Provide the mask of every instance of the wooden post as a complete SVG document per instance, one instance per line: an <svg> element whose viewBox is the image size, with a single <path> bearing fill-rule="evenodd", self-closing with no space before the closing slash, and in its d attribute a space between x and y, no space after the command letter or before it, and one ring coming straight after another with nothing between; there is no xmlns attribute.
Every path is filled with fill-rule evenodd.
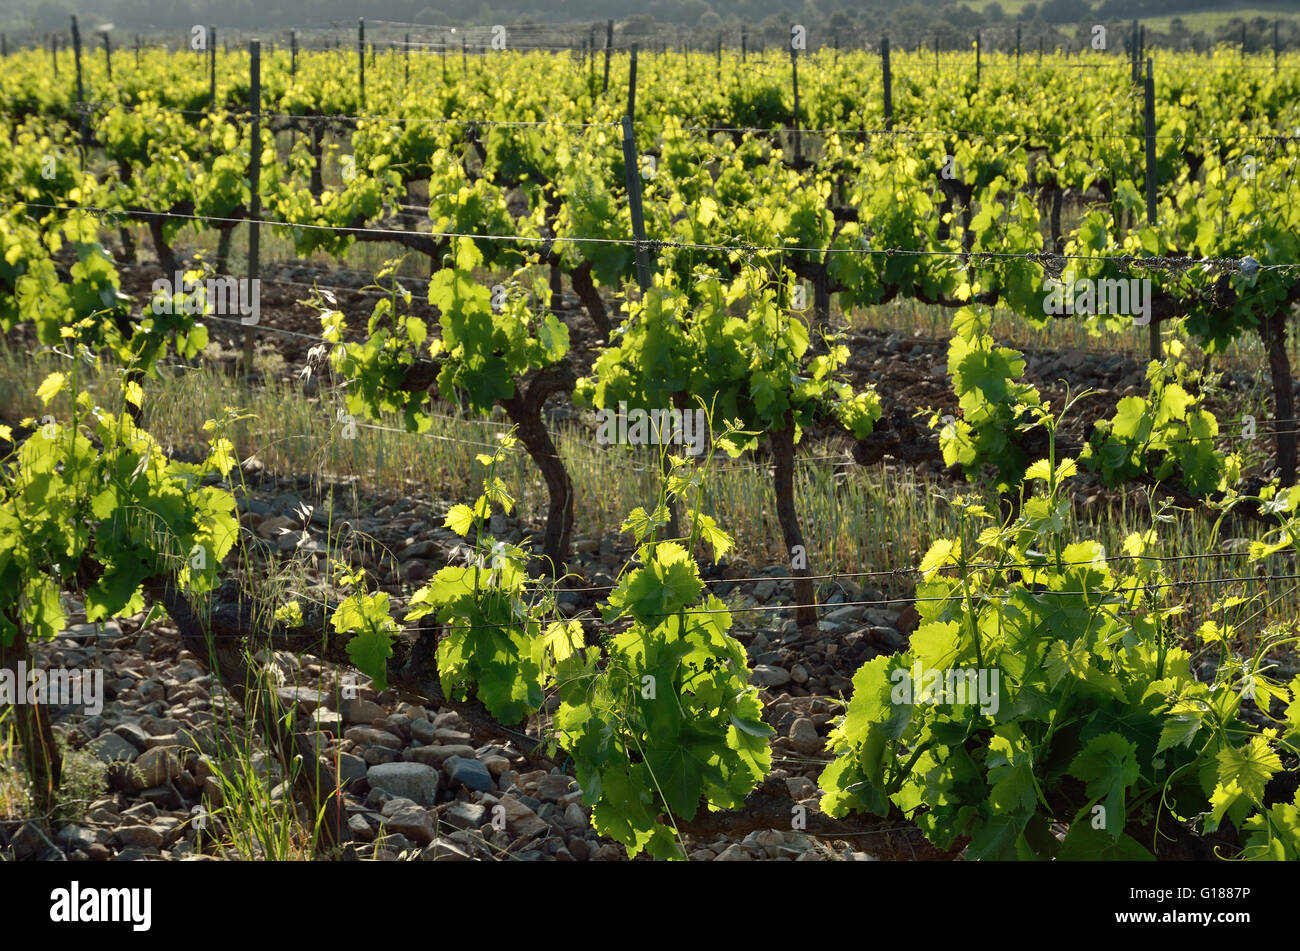
<svg viewBox="0 0 1300 951"><path fill-rule="evenodd" d="M216 62L217 58L216 27L210 24L208 37L209 47L210 97L210 112L214 112L216 105Z"/></svg>
<svg viewBox="0 0 1300 951"><path fill-rule="evenodd" d="M248 267L249 295L255 294L259 285L255 283L259 275L259 262L260 176L261 151L260 126L261 93L260 82L260 42L254 39L249 42L250 60L250 81L249 104L251 114L249 175L250 193L248 221L249 233L248 256ZM253 367L255 325L246 326L243 349L244 374L251 374Z"/></svg>
<svg viewBox="0 0 1300 951"><path fill-rule="evenodd" d="M795 160L796 165L801 164L801 159L800 104L798 84L797 49L792 47L790 52L792 71L793 99L793 114L792 119Z"/></svg>
<svg viewBox="0 0 1300 951"><path fill-rule="evenodd" d="M604 79L602 89L602 95L608 91L610 69L610 62L614 23L613 19L608 19L607 24L604 65Z"/></svg>
<svg viewBox="0 0 1300 951"><path fill-rule="evenodd" d="M57 38L57 36L50 36L50 48L53 78L57 81L58 77Z"/></svg>
<svg viewBox="0 0 1300 951"><path fill-rule="evenodd" d="M364 18L358 18L358 38L357 45L359 85L359 100L363 110L365 107L365 23Z"/></svg>
<svg viewBox="0 0 1300 951"><path fill-rule="evenodd" d="M644 294L651 287L651 277L643 211L639 169L632 116L627 114L622 120L625 173L635 244L635 257L638 285Z"/></svg>
<svg viewBox="0 0 1300 951"><path fill-rule="evenodd" d="M1273 25L1273 50L1274 54L1273 65L1273 72L1276 74L1278 70L1279 46L1279 21L1275 18Z"/></svg>
<svg viewBox="0 0 1300 951"><path fill-rule="evenodd" d="M103 44L106 62L106 68L107 82L112 83L112 67L110 38L107 30L102 31Z"/></svg>
<svg viewBox="0 0 1300 951"><path fill-rule="evenodd" d="M1154 112L1154 86L1152 61L1149 57L1146 61L1144 97L1145 152L1146 164L1146 201L1148 226L1155 227L1157 219L1156 195L1157 189L1156 146L1156 126ZM1149 328L1149 347L1151 360L1161 360L1161 345L1159 321L1152 316Z"/></svg>
<svg viewBox="0 0 1300 951"><path fill-rule="evenodd" d="M297 37L296 30L291 30L290 44L291 60L291 78L296 78Z"/></svg>
<svg viewBox="0 0 1300 951"><path fill-rule="evenodd" d="M638 59L638 45L634 43L631 47L629 74L629 84L626 115L632 120L635 116L635 107Z"/></svg>
<svg viewBox="0 0 1300 951"><path fill-rule="evenodd" d="M981 31L977 31L975 39L976 53L976 61L975 86L978 91L980 85L981 71L981 62L982 40Z"/></svg>
<svg viewBox="0 0 1300 951"><path fill-rule="evenodd" d="M886 131L893 129L892 83L888 33L882 35L881 46L884 115Z"/></svg>
<svg viewBox="0 0 1300 951"><path fill-rule="evenodd" d="M134 39L135 65L138 70L140 63L141 42L139 34L135 34Z"/></svg>
<svg viewBox="0 0 1300 951"><path fill-rule="evenodd" d="M409 87L410 63L410 59L409 55L410 49L410 34L406 32L404 47L404 84Z"/></svg>
<svg viewBox="0 0 1300 951"><path fill-rule="evenodd" d="M747 61L747 33L742 29L741 38L742 64Z"/></svg>
<svg viewBox="0 0 1300 951"><path fill-rule="evenodd" d="M79 104L84 102L84 89L81 58L81 42L78 24L76 15L71 15L71 33L73 42L77 92Z"/></svg>
<svg viewBox="0 0 1300 951"><path fill-rule="evenodd" d="M1021 55L1022 24L1018 21L1016 25L1016 61L1017 71L1019 71Z"/></svg>

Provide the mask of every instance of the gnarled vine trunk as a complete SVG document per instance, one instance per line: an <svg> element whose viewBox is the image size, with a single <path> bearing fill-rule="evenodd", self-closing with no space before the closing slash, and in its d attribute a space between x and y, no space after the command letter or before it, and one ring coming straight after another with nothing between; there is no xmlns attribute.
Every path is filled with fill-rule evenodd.
<svg viewBox="0 0 1300 951"><path fill-rule="evenodd" d="M1261 322L1259 332L1267 350L1270 374L1274 393L1276 432L1276 444L1281 485L1285 487L1295 485L1297 462L1297 443L1295 419L1295 405L1290 364L1286 346L1286 309L1281 309Z"/></svg>
<svg viewBox="0 0 1300 951"><path fill-rule="evenodd" d="M19 666L31 673L32 661L21 619L10 613L9 620L17 625L17 634L9 646L0 645L0 669L7 670L14 674L15 703L13 708L14 718L19 741L22 747L24 764L36 812L47 815L54 805L55 795L60 785L62 760L51 725L47 707L42 703L30 704L26 702L28 682L18 680Z"/></svg>
<svg viewBox="0 0 1300 951"><path fill-rule="evenodd" d="M559 392L570 391L576 382L576 376L567 366L556 364L542 369L527 387L518 387L515 396L500 403L518 428L519 439L541 471L548 490L549 504L543 543L543 556L549 562L548 569L552 574L559 574L568 557L574 513L574 488L542 417L542 408L549 396Z"/></svg>
<svg viewBox="0 0 1300 951"><path fill-rule="evenodd" d="M778 520L782 531L787 554L791 561L796 603L796 622L801 628L817 625L817 615L815 585L809 576L810 572L807 563L807 552L799 523L794 496L794 422L792 413L787 410L781 429L770 432L773 453L775 490ZM800 553L803 557L800 562L795 560Z"/></svg>

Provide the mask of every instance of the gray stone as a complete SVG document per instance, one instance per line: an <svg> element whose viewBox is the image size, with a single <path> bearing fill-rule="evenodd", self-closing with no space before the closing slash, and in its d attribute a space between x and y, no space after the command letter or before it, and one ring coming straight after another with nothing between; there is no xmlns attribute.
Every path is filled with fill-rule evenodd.
<svg viewBox="0 0 1300 951"><path fill-rule="evenodd" d="M389 802L384 808L385 826L390 832L405 836L413 842L422 845L430 844L435 837L435 820L428 810L411 803L396 809L391 809L393 802Z"/></svg>
<svg viewBox="0 0 1300 951"><path fill-rule="evenodd" d="M327 695L321 691L313 688L298 686L286 686L276 689L277 696L282 703L287 706L295 706L304 714L309 715L324 705L327 699Z"/></svg>
<svg viewBox="0 0 1300 951"><path fill-rule="evenodd" d="M443 768L447 773L452 786L463 785L468 788L482 792L487 792L493 790L493 782L492 777L486 766L477 760L458 756L451 756L443 763Z"/></svg>
<svg viewBox="0 0 1300 951"><path fill-rule="evenodd" d="M447 759L453 756L458 756L471 759L476 755L474 748L467 745L431 745L422 747L405 750L405 757L411 761L441 768Z"/></svg>
<svg viewBox="0 0 1300 951"><path fill-rule="evenodd" d="M480 803L455 802L443 811L441 815L442 821L455 828L462 830L479 828L483 823L487 814L487 808Z"/></svg>
<svg viewBox="0 0 1300 951"><path fill-rule="evenodd" d="M748 850L738 843L729 846L720 854L713 861L752 861L753 859Z"/></svg>
<svg viewBox="0 0 1300 951"><path fill-rule="evenodd" d="M124 826L115 830L113 834L114 840L124 847L144 850L161 848L164 842L164 835L151 826L144 825Z"/></svg>
<svg viewBox="0 0 1300 951"><path fill-rule="evenodd" d="M799 801L814 797L816 793L816 784L810 779L803 776L795 776L784 779L792 800Z"/></svg>
<svg viewBox="0 0 1300 951"><path fill-rule="evenodd" d="M431 767L420 763L402 762L394 762L371 767L367 773L367 781L372 788L381 789L393 795L407 798L422 806L431 806L435 804L439 785L439 773Z"/></svg>
<svg viewBox="0 0 1300 951"><path fill-rule="evenodd" d="M769 579L765 579L754 584L752 593L755 599L759 601L765 601L772 596L776 589L776 582Z"/></svg>
<svg viewBox="0 0 1300 951"><path fill-rule="evenodd" d="M409 727L413 738L423 744L432 744L434 741L434 735L435 731L433 725L426 718L418 718L411 721Z"/></svg>
<svg viewBox="0 0 1300 951"><path fill-rule="evenodd" d="M161 786L169 780L178 778L181 770L180 765L168 748L157 747L140 754L128 774L131 783L136 790L143 790Z"/></svg>
<svg viewBox="0 0 1300 951"><path fill-rule="evenodd" d="M101 761L107 763L132 763L138 758L139 752L137 748L126 740L114 733L105 733L88 744L87 749Z"/></svg>
<svg viewBox="0 0 1300 951"><path fill-rule="evenodd" d="M798 753L808 756L821 752L823 745L823 740L818 734L815 722L806 717L799 717L791 725L789 733L792 748Z"/></svg>
<svg viewBox="0 0 1300 951"><path fill-rule="evenodd" d="M368 768L363 758L347 753L340 753L338 760L339 778L340 782L347 782L361 778L367 775Z"/></svg>
<svg viewBox="0 0 1300 951"><path fill-rule="evenodd" d="M355 726L348 729L344 737L362 747L384 747L400 751L403 745L401 739L395 735L386 731L367 726Z"/></svg>
<svg viewBox="0 0 1300 951"><path fill-rule="evenodd" d="M98 840L93 830L74 824L70 824L61 828L54 837L55 844L69 851L78 850L84 850Z"/></svg>
<svg viewBox="0 0 1300 951"><path fill-rule="evenodd" d="M501 798L500 803L504 808L508 831L515 836L531 836L539 834L550 830L548 824L543 820L519 798L511 794L506 794Z"/></svg>
<svg viewBox="0 0 1300 951"><path fill-rule="evenodd" d="M151 738L150 734L137 723L127 722L114 727L112 733L127 741L139 751L147 749Z"/></svg>
<svg viewBox="0 0 1300 951"><path fill-rule="evenodd" d="M14 852L14 856L19 860L26 859L36 854L47 844L45 838L33 822L26 822L21 825L11 838L10 844Z"/></svg>
<svg viewBox="0 0 1300 951"><path fill-rule="evenodd" d="M312 726L315 730L337 736L342 736L344 732L344 725L342 716L337 712L321 708L314 711L311 717Z"/></svg>
<svg viewBox="0 0 1300 951"><path fill-rule="evenodd" d="M537 795L544 800L558 801L563 796L577 789L576 781L573 777L562 774L552 774L542 778L539 782Z"/></svg>
<svg viewBox="0 0 1300 951"><path fill-rule="evenodd" d="M866 611L866 607L859 605L853 605L834 610L829 612L825 616L825 620L838 623L847 623L859 620L863 617Z"/></svg>
<svg viewBox="0 0 1300 951"><path fill-rule="evenodd" d="M386 716L386 710L374 701L357 698L341 700L339 711L346 725L360 724L369 725L375 720Z"/></svg>
<svg viewBox="0 0 1300 951"><path fill-rule="evenodd" d="M749 681L752 684L764 687L780 687L790 682L792 678L789 671L782 668L764 664L759 664L753 669Z"/></svg>

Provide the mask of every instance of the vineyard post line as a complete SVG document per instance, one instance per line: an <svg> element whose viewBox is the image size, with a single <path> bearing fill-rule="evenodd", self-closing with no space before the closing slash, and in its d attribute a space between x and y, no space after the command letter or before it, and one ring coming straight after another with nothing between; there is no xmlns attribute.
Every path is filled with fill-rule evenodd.
<svg viewBox="0 0 1300 951"><path fill-rule="evenodd" d="M611 50L613 37L613 29L614 23L613 19L607 19L604 64L604 79L602 89L602 94L607 93L609 83Z"/></svg>
<svg viewBox="0 0 1300 951"><path fill-rule="evenodd" d="M1157 219L1156 128L1154 110L1154 94L1153 63L1151 58L1147 58L1144 93L1145 161L1145 183L1147 222L1149 226L1154 227ZM1150 356L1152 360L1160 360L1162 351L1160 332L1160 320L1152 316L1149 328Z"/></svg>
<svg viewBox="0 0 1300 951"><path fill-rule="evenodd" d="M360 107L363 111L365 107L365 23L364 18L358 18L358 38L357 43Z"/></svg>
<svg viewBox="0 0 1300 951"><path fill-rule="evenodd" d="M887 33L882 35L881 45L883 91L884 122L886 131L892 130L893 124L892 83L890 63L889 38Z"/></svg>
<svg viewBox="0 0 1300 951"><path fill-rule="evenodd" d="M256 292L259 267L259 220L261 212L260 189L261 144L260 139L261 92L260 83L260 42L255 39L249 41L250 61L250 99L249 104L251 115L249 173L250 190L249 213L248 275L250 299ZM251 324L246 327L243 345L243 361L245 374L252 374L255 327Z"/></svg>
<svg viewBox="0 0 1300 951"><path fill-rule="evenodd" d="M89 133L87 111L85 107L85 99L81 57L81 39L76 15L71 15L71 30L74 48L74 59L75 63L81 147L80 152L80 168L85 170Z"/></svg>

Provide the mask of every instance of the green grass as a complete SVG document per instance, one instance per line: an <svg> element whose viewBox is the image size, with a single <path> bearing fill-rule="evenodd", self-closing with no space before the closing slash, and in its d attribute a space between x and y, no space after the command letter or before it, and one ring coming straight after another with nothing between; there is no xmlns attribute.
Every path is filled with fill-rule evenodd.
<svg viewBox="0 0 1300 951"><path fill-rule="evenodd" d="M272 473L291 478L306 472L328 481L350 480L355 488L337 503L339 511L360 509L360 499L382 492L450 501L469 500L478 490L482 475L472 457L506 429L504 421L436 417L430 434L408 434L395 425L359 430L356 439L344 440L330 403L278 383L250 389L234 378L205 369L169 372L147 390L146 425L165 446L194 450L204 445L203 421L237 405L258 418L240 437L240 458L255 455ZM907 467L861 466L817 458L835 454L836 446L822 443L805 448L796 484L797 501L813 574L881 573L857 580L892 597L908 597L915 581L910 571L935 539L953 534L957 521L943 499L954 492L974 491ZM575 485L575 538L613 533L631 508L648 505L657 493L656 467L650 457L594 445L594 427L557 426L555 439ZM777 521L770 474L747 459L721 464L705 488L704 507L737 537L736 561L753 570L788 562ZM1127 534L1151 524L1149 500L1141 489L1076 499L1071 530L1118 553ZM60 358L40 353L33 359L0 347L0 405L12 406L15 415L35 414L34 389ZM521 514L539 531L548 496L532 462L520 451L509 457L499 472L518 497ZM1191 511L1159 527L1167 555L1220 551L1209 513ZM1172 565L1173 577L1201 581L1225 575L1251 575L1241 558L1197 558ZM1250 592L1283 599L1268 613L1274 618L1300 617L1300 597L1283 583L1250 584ZM1188 624L1198 623L1212 599L1226 592L1217 584L1188 588ZM112 377L104 375L86 384L104 401L111 400ZM1268 570L1279 573L1295 571L1288 556L1278 556ZM1257 538L1263 528L1249 525L1241 533ZM272 578L261 582L269 589L286 581Z"/></svg>

